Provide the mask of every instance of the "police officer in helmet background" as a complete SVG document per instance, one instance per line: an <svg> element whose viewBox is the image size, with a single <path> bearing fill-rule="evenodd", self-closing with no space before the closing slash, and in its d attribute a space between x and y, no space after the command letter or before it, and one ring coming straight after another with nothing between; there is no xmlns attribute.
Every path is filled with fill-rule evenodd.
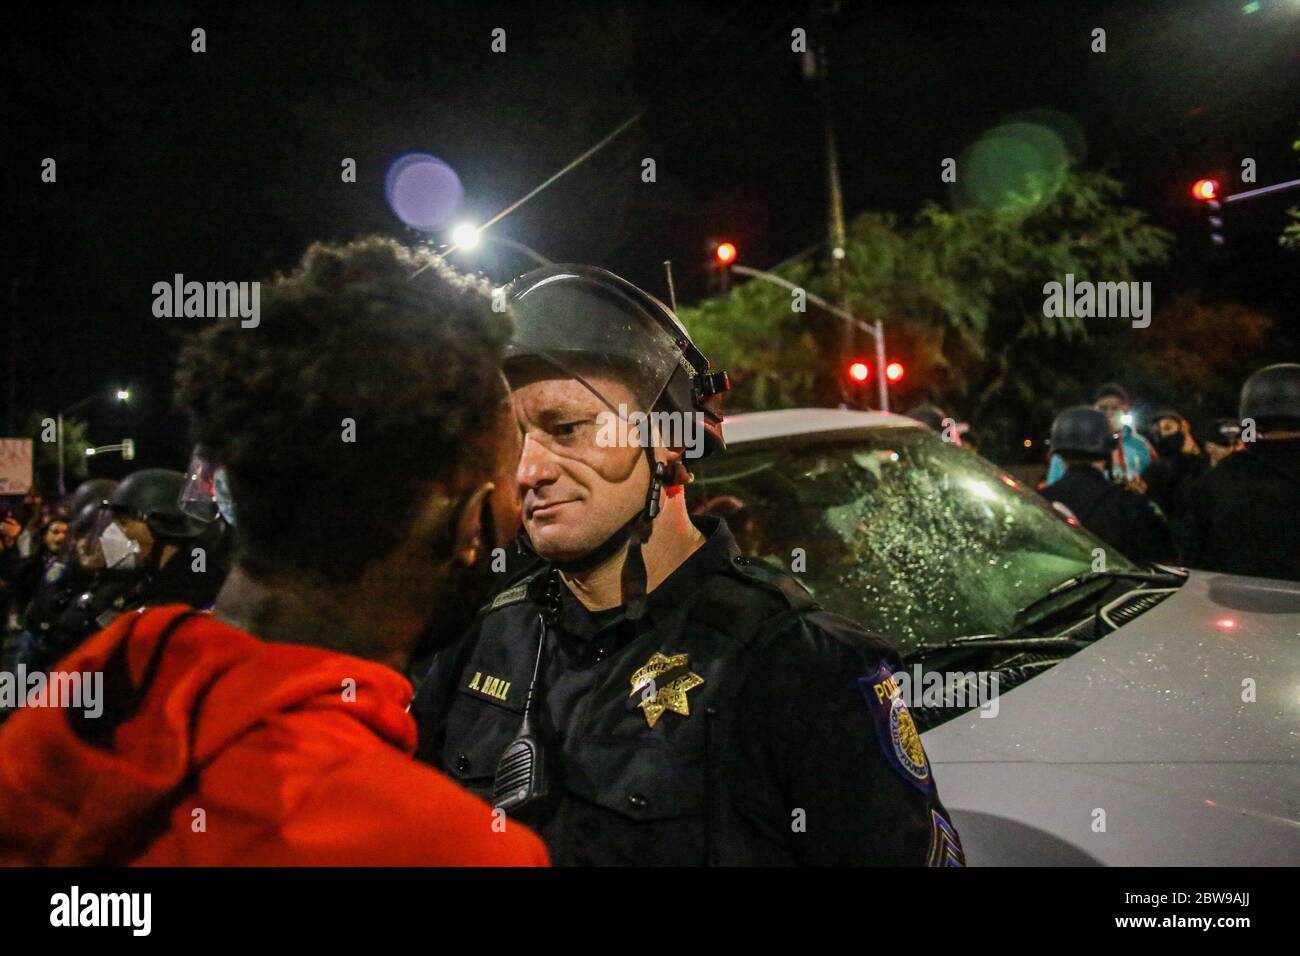
<svg viewBox="0 0 1300 956"><path fill-rule="evenodd" d="M960 841L939 799L932 769L891 674L898 664L891 646L845 619L820 610L793 576L743 559L724 521L688 515L683 492L693 457L722 451L721 421L710 400L727 387L663 303L603 269L553 265L518 278L510 290L516 328L505 366L524 446L517 471L525 530L540 563L482 610L463 638L438 655L411 708L420 729L419 756L539 831L558 864L962 864Z"/></svg>
<svg viewBox="0 0 1300 956"><path fill-rule="evenodd" d="M77 521L84 524L89 507L96 506L94 526L87 532L81 552L83 569L90 574L83 590L57 605L48 618L28 625L31 630L39 629L39 648L32 666L48 667L122 614L140 607L179 603L208 608L212 603L229 567L224 527L221 523L204 523L184 513L179 505L186 476L172 469L153 468L136 471L107 491L107 498L99 502L88 498Z"/></svg>
<svg viewBox="0 0 1300 956"><path fill-rule="evenodd" d="M1105 472L1120 439L1116 429L1105 413L1093 407L1081 405L1069 408L1060 413L1053 422L1050 440L1054 458L1060 458L1065 469L1061 477L1042 490L1043 496L1098 537L1138 564L1172 559L1172 543L1167 523L1158 509L1142 495L1108 478Z"/></svg>
<svg viewBox="0 0 1300 956"><path fill-rule="evenodd" d="M1230 573L1300 581L1300 363L1278 363L1254 372L1243 385L1239 403L1242 446L1193 482L1187 493L1191 503L1179 523L1179 539L1184 561L1192 567ZM1248 422L1254 425L1253 441L1251 436Z"/></svg>

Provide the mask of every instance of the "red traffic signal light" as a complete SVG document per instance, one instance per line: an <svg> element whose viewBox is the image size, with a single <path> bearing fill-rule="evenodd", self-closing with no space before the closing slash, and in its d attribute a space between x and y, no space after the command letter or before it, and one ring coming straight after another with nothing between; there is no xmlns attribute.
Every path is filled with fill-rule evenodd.
<svg viewBox="0 0 1300 956"><path fill-rule="evenodd" d="M1209 202L1217 200L1220 186L1219 181L1212 179L1200 179L1192 186L1192 193L1195 199L1205 202Z"/></svg>
<svg viewBox="0 0 1300 956"><path fill-rule="evenodd" d="M863 383L869 378L870 372L869 366L865 362L858 361L852 363L848 369L848 375L851 380L858 383Z"/></svg>
<svg viewBox="0 0 1300 956"><path fill-rule="evenodd" d="M723 266L730 265L737 257L738 252L736 246L730 242L723 242L718 244L715 250L715 257L718 263Z"/></svg>
<svg viewBox="0 0 1300 956"><path fill-rule="evenodd" d="M904 376L904 368L902 364L898 362L890 362L886 367L885 373L888 381L893 382L899 382Z"/></svg>

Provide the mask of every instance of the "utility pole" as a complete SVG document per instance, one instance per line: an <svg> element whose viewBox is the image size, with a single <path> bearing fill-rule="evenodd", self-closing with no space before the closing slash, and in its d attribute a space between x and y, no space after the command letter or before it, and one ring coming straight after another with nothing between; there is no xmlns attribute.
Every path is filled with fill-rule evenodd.
<svg viewBox="0 0 1300 956"><path fill-rule="evenodd" d="M830 273L832 297L839 308L844 306L844 287L842 271L842 261L845 255L846 235L840 174L831 93L829 59L826 38L826 18L839 12L838 0L824 4L818 0L813 0L812 8L818 93L822 113L827 164L828 199L828 243L830 254ZM844 320L836 377L841 383L842 398L847 401L849 397L842 373L852 355L854 343L854 327L850 321ZM877 369L877 375L883 375L883 370Z"/></svg>

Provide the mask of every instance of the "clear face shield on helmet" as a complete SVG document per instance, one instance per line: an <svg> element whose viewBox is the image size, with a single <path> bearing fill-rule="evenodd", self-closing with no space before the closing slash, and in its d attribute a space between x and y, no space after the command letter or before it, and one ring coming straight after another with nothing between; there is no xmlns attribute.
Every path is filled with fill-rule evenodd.
<svg viewBox="0 0 1300 956"><path fill-rule="evenodd" d="M505 354L508 373L513 378L539 363L580 383L589 395L569 399L570 410L561 399L555 411L562 418L571 413L577 427L536 436L556 454L592 464L604 458L600 450L609 447L643 448L656 443L677 443L691 424L662 412L651 414L679 364L682 346L666 327L628 296L575 273L558 272L533 283L511 297L516 330Z"/></svg>
<svg viewBox="0 0 1300 956"><path fill-rule="evenodd" d="M184 515L205 523L216 521L220 516L227 524L234 525L234 509L224 468L219 464L203 446L196 446L186 470L186 480L177 506Z"/></svg>
<svg viewBox="0 0 1300 956"><path fill-rule="evenodd" d="M108 507L107 499L86 502L74 517L69 527L70 552L81 567L91 570L98 570L104 567L103 556L96 545L96 531L102 514Z"/></svg>

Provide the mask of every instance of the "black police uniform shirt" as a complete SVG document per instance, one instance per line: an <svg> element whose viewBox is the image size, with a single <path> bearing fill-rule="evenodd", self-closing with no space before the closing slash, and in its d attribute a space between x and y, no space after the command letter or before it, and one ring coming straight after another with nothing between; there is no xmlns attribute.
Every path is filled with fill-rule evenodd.
<svg viewBox="0 0 1300 956"><path fill-rule="evenodd" d="M1183 562L1191 567L1220 572L1300 581L1300 439L1272 440L1260 439L1233 453L1197 479L1187 488L1187 505L1177 527L1179 547Z"/></svg>
<svg viewBox="0 0 1300 956"><path fill-rule="evenodd" d="M1157 505L1171 524L1177 519L1186 503L1186 487L1210 467L1208 457L1203 454L1189 454L1178 449L1168 453L1162 452L1160 457L1151 463L1141 476L1147 487L1147 497Z"/></svg>
<svg viewBox="0 0 1300 956"><path fill-rule="evenodd" d="M1167 523L1157 507L1145 497L1107 479L1103 473L1087 465L1070 465L1064 475L1041 492L1050 501L1059 502L1089 531L1131 560L1140 563L1170 560L1173 556L1172 538Z"/></svg>
<svg viewBox="0 0 1300 956"><path fill-rule="evenodd" d="M552 799L519 815L545 838L554 863L563 865L636 864L964 864L960 841L939 798L931 766L892 674L899 664L890 646L845 618L820 610L791 575L744 559L724 522L697 517L706 542L649 595L643 619L630 622L621 609L590 613L562 585L559 617L548 631L532 716L545 743ZM543 567L493 600L460 642L439 655L411 706L420 730L419 757L490 801L497 759L519 730L536 656L549 569Z"/></svg>

